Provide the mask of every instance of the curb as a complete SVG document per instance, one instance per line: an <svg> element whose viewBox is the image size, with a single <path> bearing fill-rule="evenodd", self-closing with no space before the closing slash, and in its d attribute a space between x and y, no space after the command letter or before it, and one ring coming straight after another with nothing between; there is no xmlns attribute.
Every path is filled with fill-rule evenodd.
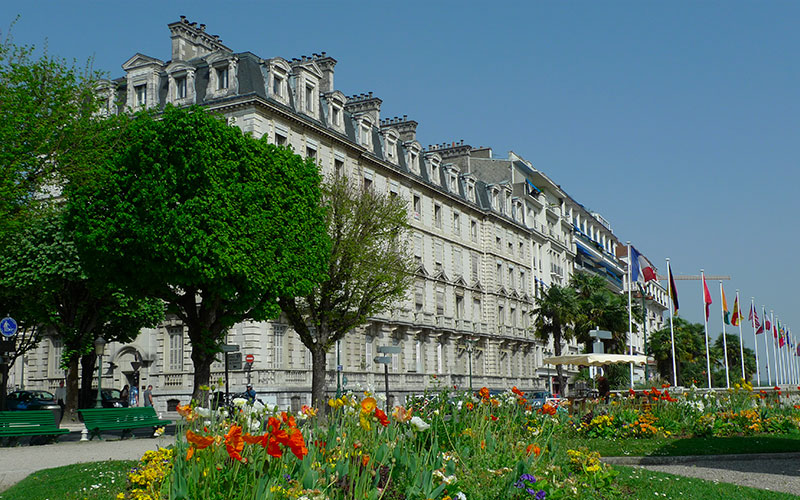
<svg viewBox="0 0 800 500"><path fill-rule="evenodd" d="M715 462L738 461L766 460L775 459L800 459L800 453L796 452L788 452L786 453L760 453L744 454L710 455L672 456L642 456L620 457L602 457L601 461L614 465L674 465L695 462Z"/></svg>

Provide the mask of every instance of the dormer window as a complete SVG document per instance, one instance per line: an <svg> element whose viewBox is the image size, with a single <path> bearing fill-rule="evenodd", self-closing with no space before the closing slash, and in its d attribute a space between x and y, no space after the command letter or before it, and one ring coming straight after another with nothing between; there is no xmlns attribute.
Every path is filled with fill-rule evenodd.
<svg viewBox="0 0 800 500"><path fill-rule="evenodd" d="M359 129L359 141L362 146L366 148L371 148L371 123L367 120L362 120Z"/></svg>
<svg viewBox="0 0 800 500"><path fill-rule="evenodd" d="M216 69L217 81L217 90L224 90L229 88L229 70L227 66L225 67Z"/></svg>
<svg viewBox="0 0 800 500"><path fill-rule="evenodd" d="M386 141L386 150L387 158L394 161L396 157L396 142L392 137L388 137Z"/></svg>
<svg viewBox="0 0 800 500"><path fill-rule="evenodd" d="M315 114L316 110L315 101L315 88L312 84L306 83L305 88L305 109L308 114Z"/></svg>
<svg viewBox="0 0 800 500"><path fill-rule="evenodd" d="M333 107L332 105L332 121L333 125L337 127L341 126L341 119L342 111L339 107L334 105Z"/></svg>
<svg viewBox="0 0 800 500"><path fill-rule="evenodd" d="M468 201L473 202L475 202L475 189L474 184L470 183L468 183L467 188L467 195Z"/></svg>
<svg viewBox="0 0 800 500"><path fill-rule="evenodd" d="M175 95L176 99L183 99L187 97L187 80L186 76L182 76L175 79L175 88L176 90Z"/></svg>
<svg viewBox="0 0 800 500"><path fill-rule="evenodd" d="M147 88L146 84L142 84L135 87L136 102L138 106L146 107L147 103Z"/></svg>
<svg viewBox="0 0 800 500"><path fill-rule="evenodd" d="M275 76L273 78L273 94L278 97L282 96L283 79L281 77Z"/></svg>

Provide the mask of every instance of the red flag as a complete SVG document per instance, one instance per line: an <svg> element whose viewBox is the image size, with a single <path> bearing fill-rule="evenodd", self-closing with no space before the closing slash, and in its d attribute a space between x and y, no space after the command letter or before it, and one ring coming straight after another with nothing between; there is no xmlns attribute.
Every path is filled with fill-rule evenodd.
<svg viewBox="0 0 800 500"><path fill-rule="evenodd" d="M768 316L765 315L765 327L767 331L770 331L771 329L771 324Z"/></svg>
<svg viewBox="0 0 800 500"><path fill-rule="evenodd" d="M710 293L706 283L705 276L703 276L704 298L706 317L707 322L709 317L710 311L710 306L712 303L712 301Z"/></svg>

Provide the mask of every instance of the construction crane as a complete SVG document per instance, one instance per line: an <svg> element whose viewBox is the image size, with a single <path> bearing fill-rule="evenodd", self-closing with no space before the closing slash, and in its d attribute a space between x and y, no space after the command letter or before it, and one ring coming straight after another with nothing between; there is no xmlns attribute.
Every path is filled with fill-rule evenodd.
<svg viewBox="0 0 800 500"><path fill-rule="evenodd" d="M675 281L682 280L701 280L703 276L699 275L676 275L678 276L673 276ZM723 276L705 275L705 279L708 281L714 281L729 280L732 278L729 276ZM658 280L668 280L668 275L658 275Z"/></svg>

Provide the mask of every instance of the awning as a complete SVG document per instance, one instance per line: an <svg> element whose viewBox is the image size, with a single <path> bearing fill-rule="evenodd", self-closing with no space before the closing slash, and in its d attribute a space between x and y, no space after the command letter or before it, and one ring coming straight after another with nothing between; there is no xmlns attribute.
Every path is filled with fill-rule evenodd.
<svg viewBox="0 0 800 500"><path fill-rule="evenodd" d="M532 182L526 179L526 183L528 187L528 193L526 194L535 194L537 195L541 193L541 190L536 187Z"/></svg>
<svg viewBox="0 0 800 500"><path fill-rule="evenodd" d="M581 354L577 355L565 355L546 358L542 362L553 365L600 366L614 364L627 364L631 363L644 366L647 362L647 356L639 355L609 354Z"/></svg>

